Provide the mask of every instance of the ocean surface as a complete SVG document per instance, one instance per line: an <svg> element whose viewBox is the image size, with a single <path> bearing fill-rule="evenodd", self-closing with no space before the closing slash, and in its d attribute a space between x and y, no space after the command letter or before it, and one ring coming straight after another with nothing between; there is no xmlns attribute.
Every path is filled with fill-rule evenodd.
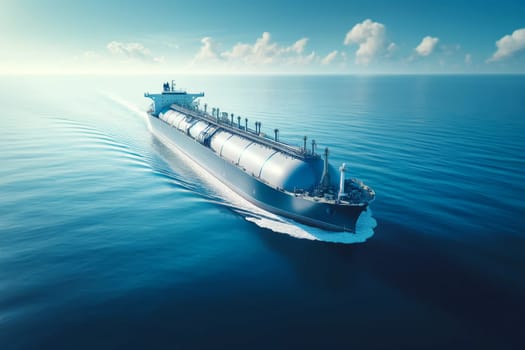
<svg viewBox="0 0 525 350"><path fill-rule="evenodd" d="M385 349L458 348L525 349L525 129L525 76L149 76L5 76L0 78L0 349L181 349L254 348ZM171 78L177 79L178 87L207 93L202 102L262 123L263 132L280 128L280 139L300 146L304 134L331 149L331 161L336 165L346 161L349 176L358 177L377 191L377 199L360 219L357 234L329 233L274 216L269 216L242 200L177 151L162 144L148 130L145 114L150 102L142 96L144 92L157 92Z"/></svg>

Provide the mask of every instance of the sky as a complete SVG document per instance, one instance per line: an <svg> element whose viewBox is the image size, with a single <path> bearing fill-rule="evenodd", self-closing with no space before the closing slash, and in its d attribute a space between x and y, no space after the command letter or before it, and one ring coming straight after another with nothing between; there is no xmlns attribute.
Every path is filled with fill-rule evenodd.
<svg viewBox="0 0 525 350"><path fill-rule="evenodd" d="M201 74L227 73L356 74L430 74L525 73L525 1L498 0L454 1L319 0L315 1L203 0L112 1L20 0L0 0L0 74L125 74L178 73Z"/></svg>

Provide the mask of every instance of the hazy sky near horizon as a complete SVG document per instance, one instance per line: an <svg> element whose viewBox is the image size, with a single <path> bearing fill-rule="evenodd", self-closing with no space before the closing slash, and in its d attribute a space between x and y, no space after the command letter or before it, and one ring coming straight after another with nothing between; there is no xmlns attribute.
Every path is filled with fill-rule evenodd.
<svg viewBox="0 0 525 350"><path fill-rule="evenodd" d="M404 73L525 73L525 1L493 0L467 1L462 0L420 1L353 0L339 1L275 1L201 0L197 1L159 0L154 2L127 1L0 0L0 74L31 73L266 73L342 73L347 74Z"/></svg>

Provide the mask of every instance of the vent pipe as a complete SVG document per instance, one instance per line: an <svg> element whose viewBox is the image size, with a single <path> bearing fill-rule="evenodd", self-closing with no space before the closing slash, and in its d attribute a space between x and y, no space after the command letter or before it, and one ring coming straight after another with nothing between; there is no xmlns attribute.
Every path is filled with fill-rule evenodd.
<svg viewBox="0 0 525 350"><path fill-rule="evenodd" d="M275 141L278 141L278 137L279 129L275 128L277 129L274 129L275 137Z"/></svg>
<svg viewBox="0 0 525 350"><path fill-rule="evenodd" d="M307 143L307 136L304 136L303 138L304 144L304 148L303 146L304 153L307 153L306 145Z"/></svg>
<svg viewBox="0 0 525 350"><path fill-rule="evenodd" d="M340 182L338 196L338 200L340 200L342 196L346 196L344 182L345 184L345 173L346 169L345 168L346 164L344 162L339 169L340 171Z"/></svg>
<svg viewBox="0 0 525 350"><path fill-rule="evenodd" d="M324 165L323 172L321 180L321 184L323 191L327 191L329 189L330 185L329 170L328 159L329 151L328 147L325 148L324 157L325 155L324 161Z"/></svg>
<svg viewBox="0 0 525 350"><path fill-rule="evenodd" d="M232 127L234 123L234 115L235 114L231 113L231 123Z"/></svg>
<svg viewBox="0 0 525 350"><path fill-rule="evenodd" d="M248 118L245 118L245 131L248 131Z"/></svg>
<svg viewBox="0 0 525 350"><path fill-rule="evenodd" d="M313 138L312 143L312 155L315 155L315 152L316 142Z"/></svg>
<svg viewBox="0 0 525 350"><path fill-rule="evenodd" d="M238 124L238 128L241 129L241 123L240 125L241 118L239 115L237 118Z"/></svg>
<svg viewBox="0 0 525 350"><path fill-rule="evenodd" d="M207 105L205 102L204 107L204 114L208 113L207 112Z"/></svg>

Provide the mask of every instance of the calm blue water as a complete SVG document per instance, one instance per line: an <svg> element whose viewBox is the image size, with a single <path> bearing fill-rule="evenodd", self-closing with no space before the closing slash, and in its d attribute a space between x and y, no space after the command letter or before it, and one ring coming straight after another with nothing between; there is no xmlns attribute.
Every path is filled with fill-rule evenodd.
<svg viewBox="0 0 525 350"><path fill-rule="evenodd" d="M300 145L304 134L316 139L320 146L330 146L333 163L347 162L350 173L376 189L377 199L366 214L358 239L324 233L291 223L257 221L257 211L238 200L174 150L167 148L149 133L143 112L150 103L142 97L144 91L156 92L167 77L4 77L0 79L0 349L213 348L484 348L524 348L522 331L525 312L525 159L525 76L520 76L226 77L179 77L179 86L206 92L208 104L262 122L263 130L281 129L281 138Z"/></svg>

